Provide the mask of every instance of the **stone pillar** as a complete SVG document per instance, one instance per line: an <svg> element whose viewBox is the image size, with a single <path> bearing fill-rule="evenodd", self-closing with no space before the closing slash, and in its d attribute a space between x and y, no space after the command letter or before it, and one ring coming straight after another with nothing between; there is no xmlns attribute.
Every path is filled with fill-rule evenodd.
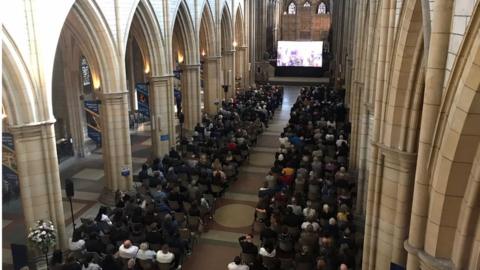
<svg viewBox="0 0 480 270"><path fill-rule="evenodd" d="M116 93L101 93L101 112L102 148L104 162L105 180L105 189L104 193L101 197L101 201L106 204L113 204L113 193L118 190L126 191L132 189L132 158L129 128L128 107L128 100L127 96L128 92L118 92ZM121 171L126 168L130 170L129 176L122 176Z"/></svg>
<svg viewBox="0 0 480 270"><path fill-rule="evenodd" d="M413 198L413 204L411 214L411 224L409 233L408 244L415 249L424 249L428 213L429 209L429 196L431 171L430 160L431 151L436 128L436 120L438 116L442 97L450 36L451 18L453 7L453 0L437 0L435 4L432 27L432 32L430 36L430 49L428 53L428 60L425 77L425 88L420 127L417 166ZM407 269L418 269L420 264L417 253L408 253Z"/></svg>
<svg viewBox="0 0 480 270"><path fill-rule="evenodd" d="M175 141L176 133L174 128L175 124L173 123L175 118L173 91L171 81L173 77L171 74L166 76L154 76L150 78L150 100L151 124L152 152L155 157L162 157L167 154L171 146L173 146Z"/></svg>
<svg viewBox="0 0 480 270"><path fill-rule="evenodd" d="M68 114L68 122L65 122L68 126L72 140L75 156L83 157L89 154L85 142L86 135L85 124L85 114L83 102L80 98L83 94L83 92L81 88L83 84L80 80L80 66L78 63L80 52L71 44L73 39L68 34L68 37L61 40L61 45L62 49L60 50L63 63L63 76L65 85L68 85L68 89L64 89L66 98Z"/></svg>
<svg viewBox="0 0 480 270"><path fill-rule="evenodd" d="M52 221L57 229L58 243L63 250L68 247L65 229L65 223L58 163L56 148L56 142L54 128L54 121L49 121L10 127L11 128L15 143L15 150L19 180L21 199L27 231L38 220L42 219Z"/></svg>
<svg viewBox="0 0 480 270"><path fill-rule="evenodd" d="M182 108L185 118L184 128L188 130L193 130L195 126L201 119L201 92L200 85L200 64L192 64L190 65L182 65L183 74L181 79L182 81Z"/></svg>
<svg viewBox="0 0 480 270"><path fill-rule="evenodd" d="M215 114L217 111L217 107L214 102L221 102L222 93L220 75L221 77L221 56L211 56L205 58L204 68L204 72L206 72L207 79L205 81L204 97L205 109L208 114Z"/></svg>
<svg viewBox="0 0 480 270"><path fill-rule="evenodd" d="M237 59L236 68L237 66L236 72L237 76L241 77L240 83L240 87L241 89L245 89L249 79L247 78L248 74L248 67L247 50L248 46L241 46L237 47Z"/></svg>
<svg viewBox="0 0 480 270"><path fill-rule="evenodd" d="M228 85L228 92L226 96L225 97L226 99L230 98L234 96L235 88L235 81L234 77L235 71L235 50L225 50L223 56L222 55L223 61L223 71L224 69L223 75L224 73L223 83L224 85Z"/></svg>
<svg viewBox="0 0 480 270"><path fill-rule="evenodd" d="M380 203L379 230L383 233L379 233L378 239L382 246L381 250L377 250L377 261L374 267L382 269L388 268L391 262L404 266L406 265L407 252L404 248L404 241L408 235L410 208L411 210L411 199L413 187L416 157L416 153L412 153L395 149L385 145L379 144L378 146L384 158L384 166L382 170L382 176L379 180L383 182L383 187L381 191L383 197ZM391 253L386 251L391 249Z"/></svg>

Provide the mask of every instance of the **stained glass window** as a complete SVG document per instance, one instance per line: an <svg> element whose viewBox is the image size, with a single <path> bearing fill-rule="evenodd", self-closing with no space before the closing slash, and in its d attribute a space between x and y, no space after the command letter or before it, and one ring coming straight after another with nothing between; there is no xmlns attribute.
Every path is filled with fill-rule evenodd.
<svg viewBox="0 0 480 270"><path fill-rule="evenodd" d="M83 56L81 58L81 68L82 82L83 86L87 86L91 84L91 79L89 67L87 59Z"/></svg>
<svg viewBox="0 0 480 270"><path fill-rule="evenodd" d="M318 14L326 14L326 7L325 3L321 2L318 7Z"/></svg>
<svg viewBox="0 0 480 270"><path fill-rule="evenodd" d="M291 2L288 7L288 14L296 14L296 6L294 2Z"/></svg>

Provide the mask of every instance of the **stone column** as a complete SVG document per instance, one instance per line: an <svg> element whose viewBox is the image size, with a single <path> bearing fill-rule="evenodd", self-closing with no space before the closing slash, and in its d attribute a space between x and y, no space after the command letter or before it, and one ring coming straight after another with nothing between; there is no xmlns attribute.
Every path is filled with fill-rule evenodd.
<svg viewBox="0 0 480 270"><path fill-rule="evenodd" d="M228 92L226 96L224 97L227 99L233 97L233 93L235 92L235 81L234 77L235 71L235 50L225 50L222 57L223 59L223 75L224 73L223 83L224 85L228 85ZM231 74L230 76L227 74Z"/></svg>
<svg viewBox="0 0 480 270"><path fill-rule="evenodd" d="M189 65L182 65L183 74L181 79L182 81L182 108L185 118L184 128L188 130L193 130L195 126L201 119L201 109L200 68L200 64L191 64Z"/></svg>
<svg viewBox="0 0 480 270"><path fill-rule="evenodd" d="M240 86L241 89L245 89L246 86L248 82L247 76L248 72L247 65L248 67L247 50L248 46L241 46L237 47L237 67L236 74L241 77Z"/></svg>
<svg viewBox="0 0 480 270"><path fill-rule="evenodd" d="M207 78L205 82L204 97L205 109L208 114L215 114L217 111L217 107L214 102L221 102L222 93L221 82L220 78L221 74L221 56L211 56L205 58L204 69L206 73Z"/></svg>
<svg viewBox="0 0 480 270"><path fill-rule="evenodd" d="M381 191L383 195L380 207L380 215L379 230L383 233L379 233L379 242L383 243L381 250L377 250L377 261L374 267L383 269L389 266L391 262L404 266L406 265L407 254L403 243L408 235L410 208L411 210L411 199L413 187L416 157L416 153L412 153L395 149L385 145L379 144L378 146L382 154L385 158L384 166L382 170L382 176L379 180L383 182L383 187Z"/></svg>
<svg viewBox="0 0 480 270"><path fill-rule="evenodd" d="M174 121L175 114L174 109L174 99L172 94L173 90L171 86L172 75L168 75L164 76L154 76L150 78L150 100L151 124L152 152L155 157L162 157L167 154L171 146L174 145L176 134L174 127L175 126Z"/></svg>
<svg viewBox="0 0 480 270"><path fill-rule="evenodd" d="M56 142L54 128L54 121L47 121L11 127L15 143L15 150L19 180L21 199L27 231L38 220L42 219L52 221L57 229L58 243L63 250L68 247L65 229L65 221L63 208L61 188L57 155L56 148Z"/></svg>
<svg viewBox="0 0 480 270"><path fill-rule="evenodd" d="M106 204L113 204L113 193L118 190L126 191L132 189L132 160L128 113L128 91L123 92L111 93L101 93L101 111L100 116L101 120L102 140L102 149L104 162L105 180L105 188L104 193L101 197L101 201ZM122 176L121 171L126 168L130 169L130 175L126 176Z"/></svg>
<svg viewBox="0 0 480 270"><path fill-rule="evenodd" d="M83 85L80 78L80 66L78 62L81 52L71 44L73 39L68 35L66 39L61 39L61 43L62 49L60 50L63 64L63 69L64 85L68 84L69 88L64 90L66 98L68 114L68 122L65 122L69 129L72 140L75 156L83 157L90 153L85 145L86 132L84 122L85 124L85 112L83 108L83 102L80 98L83 94L81 87Z"/></svg>
<svg viewBox="0 0 480 270"><path fill-rule="evenodd" d="M433 170L429 167L433 141L436 128L436 123L442 98L450 34L451 21L453 5L454 0L437 0L435 4L432 27L430 38L430 49L428 53L428 61L426 71L426 75L424 97L422 111L422 117L420 127L417 165L413 198L413 204L411 214L411 224L409 233L408 244L413 248L410 250L423 250L424 246L429 205L430 178ZM418 269L420 265L420 261L417 254L409 251L407 263L407 269Z"/></svg>

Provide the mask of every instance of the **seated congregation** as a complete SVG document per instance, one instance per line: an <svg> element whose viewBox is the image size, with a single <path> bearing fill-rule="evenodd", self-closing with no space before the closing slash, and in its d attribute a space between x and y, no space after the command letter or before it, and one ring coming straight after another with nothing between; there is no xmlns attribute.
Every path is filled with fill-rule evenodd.
<svg viewBox="0 0 480 270"><path fill-rule="evenodd" d="M259 199L256 209L252 233L240 237L241 255L228 265L229 270L267 269L332 270L355 269L355 258L356 252L354 236L354 227L351 211L353 206L354 184L348 172L348 136L350 132L342 97L340 93L323 87L302 88L300 95L291 110L290 119L279 140L280 148L275 155L275 162L258 193ZM260 247L255 244L254 237L259 237Z"/></svg>
<svg viewBox="0 0 480 270"><path fill-rule="evenodd" d="M213 216L216 198L220 197L232 181L236 181L239 166L248 159L250 147L256 143L256 139L272 117L276 108L282 103L282 89L274 86L267 85L240 92L232 99L223 102L217 114L212 117L205 114L189 139L183 137L177 149L172 148L166 156L146 162L135 180L135 191L126 192L116 191L115 208L100 207L97 216L82 219L82 225L74 231L69 241L69 252L64 257L60 251L56 251L50 262L50 268L67 270L86 269L92 270L99 269L179 269L186 256L190 255L194 244Z"/></svg>

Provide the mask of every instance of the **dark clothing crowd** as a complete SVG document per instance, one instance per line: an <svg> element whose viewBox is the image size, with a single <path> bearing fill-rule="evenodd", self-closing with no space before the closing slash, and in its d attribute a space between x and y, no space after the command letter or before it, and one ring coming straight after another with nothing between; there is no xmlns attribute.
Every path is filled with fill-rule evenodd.
<svg viewBox="0 0 480 270"><path fill-rule="evenodd" d="M279 139L280 148L275 155L275 162L265 179L264 185L258 192L259 199L256 209L252 232L259 233L260 247L253 240L255 234L249 234L239 238L242 251L241 256L232 265L232 269L271 269L339 270L355 269L355 260L356 250L354 238L354 226L351 213L354 189L354 184L348 172L349 134L349 126L346 122L346 112L342 95L337 91L322 86L316 87L302 88L300 94L291 110L291 117Z"/></svg>
<svg viewBox="0 0 480 270"><path fill-rule="evenodd" d="M223 102L215 116L203 115L201 122L194 129L190 138L182 138L177 149L173 148L164 157L154 159L145 163L135 180L135 191L126 192L116 191L114 208L100 207L96 217L82 219L82 225L75 230L69 242L70 251L64 263L61 254L57 254L52 260L50 265L51 269L75 270L80 269L179 269L185 257L191 254L192 245L201 233L206 229L215 209L215 199L222 195L232 181L236 181L239 166L248 159L250 147L256 144L256 139L272 117L276 108L282 103L282 89L268 85L255 89L250 89L237 94L234 98Z"/></svg>

